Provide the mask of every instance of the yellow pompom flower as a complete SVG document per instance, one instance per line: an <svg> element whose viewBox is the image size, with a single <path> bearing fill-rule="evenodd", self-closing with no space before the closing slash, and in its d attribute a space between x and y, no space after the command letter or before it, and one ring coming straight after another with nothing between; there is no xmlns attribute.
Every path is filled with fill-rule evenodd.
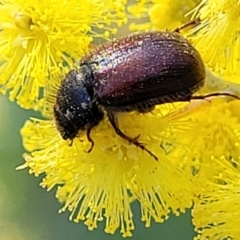
<svg viewBox="0 0 240 240"><path fill-rule="evenodd" d="M211 179L212 181L221 173L221 169L217 169L214 158L225 159L234 164L239 160L240 154L240 118L236 115L238 107L240 109L240 100L228 101L220 96L219 98L210 99L203 101L196 101L188 105L189 111L181 114L181 120L192 122L185 129L185 134L178 137L181 138L181 142L190 152L185 152L181 155L178 148L175 154L178 159L180 165L187 170L187 169L195 175L204 179ZM172 118L177 118L173 114Z"/></svg>
<svg viewBox="0 0 240 240"><path fill-rule="evenodd" d="M192 213L193 217L193 222L198 233L198 239L238 239L240 235L238 217L240 213L239 208L239 204L240 196L239 192L240 188L240 173L239 169L240 159L240 116L239 112L240 104L238 100L228 102L224 102L220 98L211 103L214 104L208 113L215 117L214 118L211 131L206 131L209 119L206 115L199 112L206 121L204 130L202 137L204 139L206 148L205 149L206 152L201 155L209 156L203 161L199 161L200 170L196 175L195 182L198 186L199 195L197 197L194 201L194 208Z"/></svg>
<svg viewBox="0 0 240 240"><path fill-rule="evenodd" d="M86 53L89 44L93 37L103 37L107 38L111 33L115 33L117 29L109 25L114 24L120 25L126 21L124 10L125 0L120 1L108 0L73 0L69 1L61 0L0 0L0 90L3 94L9 91L10 99L17 100L20 105L25 108L37 108L40 104L38 100L45 96L45 89L55 74L59 74L66 65L71 66L82 56ZM97 28L99 32L95 32Z"/></svg>
<svg viewBox="0 0 240 240"><path fill-rule="evenodd" d="M199 189L201 189L199 196L195 199L194 206L192 213L193 219L193 223L198 234L198 236L194 239L209 239L213 240L226 239L239 239L240 233L239 225L240 205L240 179L239 158L238 163L232 164L225 159L217 158L214 160L214 164L217 169L221 169L222 174L215 177L214 182L206 179L199 179Z"/></svg>
<svg viewBox="0 0 240 240"><path fill-rule="evenodd" d="M1 91L10 91L11 100L16 98L21 105L28 108L37 103L47 120L33 119L28 120L22 130L23 142L28 153L24 154L25 162L19 169L28 168L30 173L38 176L44 172L45 177L40 185L50 190L57 186L56 198L64 205L60 211L70 211L70 219L76 222L84 221L89 230L97 228L99 221L105 221L105 232L113 234L118 228L124 237L131 236L134 226L131 205L133 201L139 201L142 219L149 228L151 220L162 222L168 218L170 211L177 215L191 207L194 201L194 222L198 230L204 229L201 234L214 222L214 216L201 222L201 216L196 213L201 212L202 202L204 194L210 199L216 197L221 205L221 195L211 190L211 184L221 188L230 175L223 164L216 164L222 161L234 166L238 166L239 158L240 135L238 110L240 106L240 101L231 101L227 98L213 98L206 100L180 104L157 106L153 113L144 114L134 113L118 114L120 130L132 137L140 135L139 141L145 143L147 148L158 157L158 162L146 152L129 143L118 136L106 118L92 130L91 136L95 143L94 148L90 153L86 153L90 146L84 131L74 139L72 144L63 140L57 130L53 116L53 106L56 100L56 86L60 84L54 80L68 68L85 53L93 36L101 36L108 37L110 33L106 26L116 22L119 26L125 21L124 8L125 2L111 0L63 1L61 6L58 1L36 1L33 6L29 0L23 2L19 0L17 5L15 1L3 1L0 10L8 13L0 16L1 37L0 51L2 59L0 78ZM202 36L208 36L209 26L218 18L225 19L226 15L235 16L230 5L224 4L217 5L213 15L226 7L230 11L225 11L216 18L205 18L210 1L203 1L201 7L203 22L194 29L195 35L192 39L208 64L221 73L227 70L219 59L223 56L233 59L237 54L238 41L235 34L233 45L227 45L232 34L222 38L217 36L220 30L213 31L215 37L209 35L208 42L201 48ZM188 11L195 1L177 1L175 5L168 1L142 1L128 9L136 16L150 18L151 23L135 25L138 29L163 28L174 28L184 22L183 13ZM216 85L222 90L231 86L234 93L239 94L238 89L224 81L216 82L207 81L206 87L198 94L203 94L212 88L216 89ZM224 30L237 28L228 26L228 21L225 21L223 27L225 34L233 32ZM218 46L224 54L213 52L211 46ZM231 192L231 183L224 189ZM208 236L219 236L207 232ZM96 33L98 28L103 34ZM218 58L215 64L212 60ZM45 101L39 103L39 99Z"/></svg>
<svg viewBox="0 0 240 240"><path fill-rule="evenodd" d="M24 146L29 153L25 154L25 164L19 168L29 168L30 173L38 176L44 172L45 177L40 185L50 190L58 185L56 196L63 206L60 212L70 210L70 219L76 222L84 221L89 230L97 228L99 221L105 221L105 232L113 234L118 228L124 237L131 236L131 232L134 228L131 206L132 201L138 201L141 207L142 219L148 228L152 219L158 222L163 222L168 216L171 211L177 215L191 206L192 202L198 202L203 188L203 183L210 181L217 184L220 178L224 179L228 177L222 165L216 165L216 158L234 165L238 164L240 153L240 117L237 110L240 106L240 101L222 97L198 101L193 101L189 104L183 103L173 105L169 104L157 106L153 113L144 114L134 113L119 114L119 125L122 131L127 133L131 136L136 136L141 133L139 141L145 143L148 149L158 156L159 160L155 161L153 157L122 139L116 134L106 118L93 130L91 136L95 143L92 153L86 153L90 146L84 131L74 140L72 145L62 139L56 128L52 111L55 97L53 92L48 100L49 104L45 113L49 120L32 119L28 120L22 130ZM198 217L194 217L194 221L198 221Z"/></svg>
<svg viewBox="0 0 240 240"><path fill-rule="evenodd" d="M129 113L119 115L119 125L122 131L133 137L140 134L139 141L146 144L147 148L158 157L158 162L146 152L141 150L124 140L115 133L108 120L105 119L91 131L91 136L95 143L94 148L90 153L86 153L90 146L84 131L75 139L70 147L68 141L63 140L56 128L51 107L49 105L49 120L32 119L27 121L22 130L23 142L25 147L29 154L25 154L25 164L19 168L29 168L30 172L37 176L44 172L45 176L41 184L49 190L58 185L56 196L64 205L61 211L67 210L71 211L70 219L76 221L84 221L90 231L97 227L99 221L105 220L105 232L113 234L119 227L121 233L124 237L131 236L131 232L134 228L133 217L131 206L132 201L140 201L142 220L148 228L152 219L158 222L163 222L171 212L177 215L191 207L193 196L193 183L190 179L191 175L186 173L178 167L173 164L173 160L164 147L164 143L171 143L173 147L178 147L171 135L172 130L181 131L181 124L169 121L165 115L172 109L168 106L157 107L155 111L147 114Z"/></svg>
<svg viewBox="0 0 240 240"><path fill-rule="evenodd" d="M200 17L201 21L199 25L194 28L192 39L196 47L200 52L206 64L217 73L231 81L235 81L239 83L240 70L239 53L240 42L239 38L240 24L240 2L237 0L202 0L200 4L193 10L193 18Z"/></svg>
<svg viewBox="0 0 240 240"><path fill-rule="evenodd" d="M193 218L193 223L198 234L197 239L209 239L213 240L226 239L238 239L240 235L238 226L239 222L237 217L240 213L239 208L240 193L239 195L240 185L240 174L239 170L240 158L240 116L239 112L240 106L240 101L227 98L219 97L201 101L196 101L191 103L184 108L170 114L170 119L176 119L191 122L185 129L185 133L175 138L178 139L181 137L181 142L186 148L185 153L181 152L179 148L173 151L170 156L175 156L175 165L185 169L185 173L188 172L192 173L192 180L195 184L194 189L195 195L192 214Z"/></svg>
<svg viewBox="0 0 240 240"><path fill-rule="evenodd" d="M136 30L163 29L174 29L178 27L183 23L187 22L190 18L185 16L192 8L196 6L199 0L183 0L185 1L178 0L174 1L174 5L171 0L163 0L165 1L157 0L141 0L135 5L129 6L128 10L137 18L141 18L140 23L136 24L135 22L131 24L130 29L136 31ZM144 19L146 20L141 20Z"/></svg>

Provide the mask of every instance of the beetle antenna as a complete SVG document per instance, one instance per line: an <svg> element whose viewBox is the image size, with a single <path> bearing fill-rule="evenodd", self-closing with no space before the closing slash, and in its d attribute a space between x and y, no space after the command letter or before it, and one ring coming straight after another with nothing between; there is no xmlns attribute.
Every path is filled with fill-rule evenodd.
<svg viewBox="0 0 240 240"><path fill-rule="evenodd" d="M238 100L240 100L240 97L237 96L233 94L225 92L221 93L222 92L218 92L214 93L211 93L206 95L192 96L191 95L191 100L200 100L205 99L211 97L222 96L226 96L234 98Z"/></svg>
<svg viewBox="0 0 240 240"><path fill-rule="evenodd" d="M192 20L191 20L179 27L174 30L173 31L173 32L177 32L178 33L185 28L192 25L196 25L196 24L200 23L201 19L200 21L200 18L196 18Z"/></svg>

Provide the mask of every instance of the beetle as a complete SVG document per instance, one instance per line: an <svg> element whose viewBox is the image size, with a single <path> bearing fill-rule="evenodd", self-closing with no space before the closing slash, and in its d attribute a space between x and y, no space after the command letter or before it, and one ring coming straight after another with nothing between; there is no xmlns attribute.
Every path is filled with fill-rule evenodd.
<svg viewBox="0 0 240 240"><path fill-rule="evenodd" d="M168 31L153 31L134 34L120 39L114 40L92 51L80 60L79 68L72 70L63 78L56 95L56 101L54 107L54 116L57 128L64 140L70 139L72 141L77 135L79 131L86 131L87 139L92 144L88 152L90 152L95 144L90 135L92 128L100 123L103 119L105 112L117 135L128 141L138 147L147 152L156 160L159 158L138 141L138 137L131 137L122 132L118 125L116 112L124 112L137 111L141 113L146 113L152 111L156 105L182 101L189 101L192 99L203 99L210 96L223 95L232 95L215 93L204 96L193 96L193 94L203 86L205 82L206 72L201 56L188 40L179 34L181 27L172 32ZM188 23L182 27L190 25Z"/></svg>

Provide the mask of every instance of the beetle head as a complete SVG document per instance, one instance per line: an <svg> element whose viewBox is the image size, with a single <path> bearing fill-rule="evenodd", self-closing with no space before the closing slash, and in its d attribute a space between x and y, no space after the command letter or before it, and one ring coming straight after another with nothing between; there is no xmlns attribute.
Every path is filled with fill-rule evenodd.
<svg viewBox="0 0 240 240"><path fill-rule="evenodd" d="M54 107L54 115L57 128L61 135L64 140L69 139L71 140L75 138L79 130L84 130L92 126L96 125L102 120L103 116L103 112L99 107L96 100L93 95L92 87L88 85L90 81L88 73L87 75L83 67L79 69L70 71L62 81L57 93L56 100Z"/></svg>

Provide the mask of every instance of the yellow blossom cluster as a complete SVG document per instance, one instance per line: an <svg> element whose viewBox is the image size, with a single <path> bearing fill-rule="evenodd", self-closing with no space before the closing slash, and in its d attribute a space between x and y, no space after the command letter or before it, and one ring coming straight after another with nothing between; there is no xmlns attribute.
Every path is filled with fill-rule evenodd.
<svg viewBox="0 0 240 240"><path fill-rule="evenodd" d="M128 6L130 25L131 30L163 29L173 29L186 21L185 14L191 10L193 18L200 17L201 21L188 32L189 38L202 55L207 68L211 68L219 76L214 76L208 71L205 86L196 94L203 95L213 91L220 92L227 91L240 97L239 79L238 22L239 2L235 0L204 0L200 2L195 0L176 1L140 0L129 6L126 1L104 0L41 0L1 0L0 7L0 91L4 93L9 92L10 99L15 100L24 108L41 109L45 119L30 118L25 124L21 131L24 146L27 151L24 155L25 163L17 169L28 168L30 173L36 175L45 174L41 186L49 190L57 186L56 198L63 204L60 212L70 210L70 219L76 222L84 221L89 230L97 228L100 221L105 221L105 232L113 234L118 229L124 237L130 237L134 228L132 205L133 201L138 201L141 209L141 218L149 228L152 220L162 222L168 218L170 213L177 215L192 207L192 216L197 234L196 239L238 239L240 235L238 224L240 189L239 173L240 151L240 101L235 98L221 96L198 100L193 100L189 103L175 103L156 106L151 113L140 114L135 112L118 114L118 123L122 131L132 137L139 136L138 140L145 145L148 150L158 156L158 162L145 151L117 136L106 116L90 133L95 145L91 152L87 154L90 144L84 130L70 143L61 138L54 121L53 110L59 85L65 72L74 67L76 60L85 54L91 41L100 37L104 39L116 32L115 25L126 23L126 10ZM238 83L232 83L222 79L223 75L230 79ZM137 18L143 18L140 23Z"/></svg>
<svg viewBox="0 0 240 240"><path fill-rule="evenodd" d="M92 152L88 154L83 152L89 148L89 144L83 132L79 138L75 139L72 146L62 139L56 128L53 120L46 120L32 119L26 122L22 132L25 148L32 154L25 156L26 163L22 167L30 167L30 172L37 176L42 173L47 174L41 185L49 190L56 185L60 185L57 192L57 198L65 203L61 211L69 210L73 212L69 217L77 222L83 219L90 230L96 228L98 221L106 220L106 232L113 233L119 228L124 237L131 236L131 232L134 228L131 204L134 200L138 200L141 206L142 219L148 227L152 218L157 222L163 222L171 211L177 215L192 205L193 188L190 174L185 174L180 167L174 165L171 156L166 155L165 148L160 148L158 143L175 142L171 137L171 129L179 129L181 133L181 128L168 120L163 114L168 111L165 106L164 109L159 108L155 110L155 114L142 114L132 113L119 116L119 123L122 129L134 136L141 134L139 141L144 142L151 151L158 155L160 161L156 161L153 157L125 141L115 134L107 119L101 123L93 130L91 135L95 142Z"/></svg>
<svg viewBox="0 0 240 240"><path fill-rule="evenodd" d="M170 0L140 0L134 4L128 7L129 12L139 19L139 22L134 22L130 25L130 29L134 31L138 30L161 29L170 29L172 30L178 27L182 24L188 21L190 19L189 15L187 18L186 14L195 7L199 0L175 0L174 3Z"/></svg>
<svg viewBox="0 0 240 240"><path fill-rule="evenodd" d="M194 202L194 207L192 211L193 219L193 223L198 234L195 239L239 239L240 234L240 230L238 227L239 222L238 218L239 214L240 194L240 178L239 159L232 161L222 156L221 157L212 159L214 163L215 168L219 170L219 174L216 176L214 181L207 181L206 183L202 177L196 180L199 185L198 188L201 190Z"/></svg>
<svg viewBox="0 0 240 240"><path fill-rule="evenodd" d="M240 64L239 60L240 56L240 43L239 39L240 21L240 1L236 0L203 0L196 8L192 10L193 18L199 17L201 19L201 23L191 31L191 38L194 44L201 54L205 62L212 70L230 81L240 83Z"/></svg>
<svg viewBox="0 0 240 240"><path fill-rule="evenodd" d="M21 107L38 109L42 107L47 88L49 83L54 76L61 75L65 67L73 67L76 61L85 54L91 41L96 37L108 38L110 34L117 32L112 23L119 26L126 21L125 8L125 0L120 1L108 0L88 0L84 1L74 0L69 1L61 0L0 0L0 92L5 93L9 92L10 100L17 100Z"/></svg>

